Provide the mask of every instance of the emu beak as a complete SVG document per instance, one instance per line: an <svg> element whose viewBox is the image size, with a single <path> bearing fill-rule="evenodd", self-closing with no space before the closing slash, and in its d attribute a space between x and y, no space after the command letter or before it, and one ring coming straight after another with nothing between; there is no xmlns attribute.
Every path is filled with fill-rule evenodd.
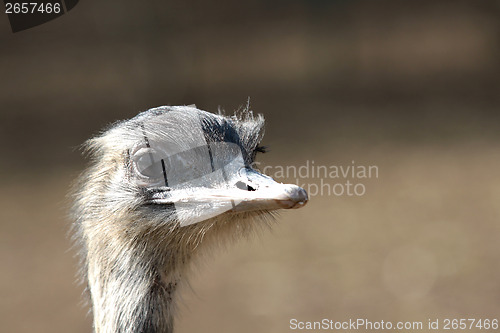
<svg viewBox="0 0 500 333"><path fill-rule="evenodd" d="M172 189L165 187L158 187L145 190L147 204L165 205L169 210L178 212L177 217L181 226L185 226L206 220L226 212L267 211L281 209L290 209L303 207L307 203L308 199L306 191L297 185L278 183L271 178L252 169L243 168L227 181L226 186L218 188L198 187L191 187Z"/></svg>
<svg viewBox="0 0 500 333"><path fill-rule="evenodd" d="M308 200L307 192L302 188L296 185L278 183L270 177L262 174L252 169L245 169L242 179L246 178L248 182L238 182L237 186L243 190L236 194L234 199L238 204L233 207L230 211L239 212L243 211L264 210L289 209L296 209L305 206ZM246 189L240 187L246 185Z"/></svg>
<svg viewBox="0 0 500 333"><path fill-rule="evenodd" d="M306 191L302 188L296 185L278 183L270 177L262 174L255 170L251 169L243 168L233 180L234 187L214 188L195 188L183 190L179 189L170 191L170 189L161 187L152 189L147 192L148 198L147 202L151 204L174 204L178 207L197 205L202 209L208 207L214 214L226 211L240 212L245 211L286 209L294 209L304 207L308 200L308 196Z"/></svg>

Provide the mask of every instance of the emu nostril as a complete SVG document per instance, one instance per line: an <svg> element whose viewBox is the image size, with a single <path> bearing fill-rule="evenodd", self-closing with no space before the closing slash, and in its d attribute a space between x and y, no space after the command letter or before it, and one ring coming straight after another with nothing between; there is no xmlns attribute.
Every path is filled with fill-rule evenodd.
<svg viewBox="0 0 500 333"><path fill-rule="evenodd" d="M240 181L239 181L234 185L238 188L243 190L252 191L256 191L256 189L251 186Z"/></svg>

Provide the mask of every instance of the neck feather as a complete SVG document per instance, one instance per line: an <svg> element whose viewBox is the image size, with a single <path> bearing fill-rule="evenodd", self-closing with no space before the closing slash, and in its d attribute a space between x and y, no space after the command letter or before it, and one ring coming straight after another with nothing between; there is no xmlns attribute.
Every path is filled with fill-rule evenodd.
<svg viewBox="0 0 500 333"><path fill-rule="evenodd" d="M127 262L122 254L120 258L121 262L109 263L98 262L94 263L89 262L89 285L94 315L94 328L96 333L169 333L173 331L173 316L175 311L176 289L180 279L180 274L176 269L166 272L159 269L160 266L151 263L135 262Z"/></svg>

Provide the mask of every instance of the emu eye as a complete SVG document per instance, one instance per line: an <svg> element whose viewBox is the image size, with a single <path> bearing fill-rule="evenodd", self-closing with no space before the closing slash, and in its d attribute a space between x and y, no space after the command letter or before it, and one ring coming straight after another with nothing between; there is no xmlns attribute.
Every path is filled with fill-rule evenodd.
<svg viewBox="0 0 500 333"><path fill-rule="evenodd" d="M264 153L268 152L268 146L263 146L257 145L253 152L251 156L253 161L255 161L257 153Z"/></svg>
<svg viewBox="0 0 500 333"><path fill-rule="evenodd" d="M270 150L268 150L268 146L263 146L257 145L254 151L259 153L266 153Z"/></svg>

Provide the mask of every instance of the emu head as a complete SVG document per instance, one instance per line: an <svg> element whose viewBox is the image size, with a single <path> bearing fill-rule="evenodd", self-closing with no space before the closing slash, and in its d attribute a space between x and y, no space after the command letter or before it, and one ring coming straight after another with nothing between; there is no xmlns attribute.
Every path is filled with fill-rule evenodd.
<svg viewBox="0 0 500 333"><path fill-rule="evenodd" d="M260 115L256 117L248 110L238 116L228 117L213 114L188 106L156 107L142 113L130 120L119 122L96 138L89 140L88 147L92 154L94 162L81 179L75 207L78 233L84 241L84 247L90 252L94 242L117 243L121 249L128 241L149 243L176 253L182 258L196 248L202 240L217 231L217 238L225 228L232 233L240 234L251 228L250 217L265 217L275 210L301 207L308 201L306 192L298 186L281 184L253 168L256 153L261 149L258 145L263 135L264 118Z"/></svg>
<svg viewBox="0 0 500 333"><path fill-rule="evenodd" d="M245 234L260 220L264 221L276 209L302 207L307 201L307 193L298 186L281 184L262 174L253 167L255 153L262 149L258 146L263 134L263 116L254 117L250 111L244 111L240 116L226 117L209 113L187 106L155 108L142 113L130 120L117 123L97 137L88 141L87 146L92 155L93 163L81 177L76 188L74 211L76 237L82 248L83 275L88 287L94 314L94 327L97 332L170 332L172 328L173 299L175 287L183 275L186 264L204 244L219 244L221 240Z"/></svg>

